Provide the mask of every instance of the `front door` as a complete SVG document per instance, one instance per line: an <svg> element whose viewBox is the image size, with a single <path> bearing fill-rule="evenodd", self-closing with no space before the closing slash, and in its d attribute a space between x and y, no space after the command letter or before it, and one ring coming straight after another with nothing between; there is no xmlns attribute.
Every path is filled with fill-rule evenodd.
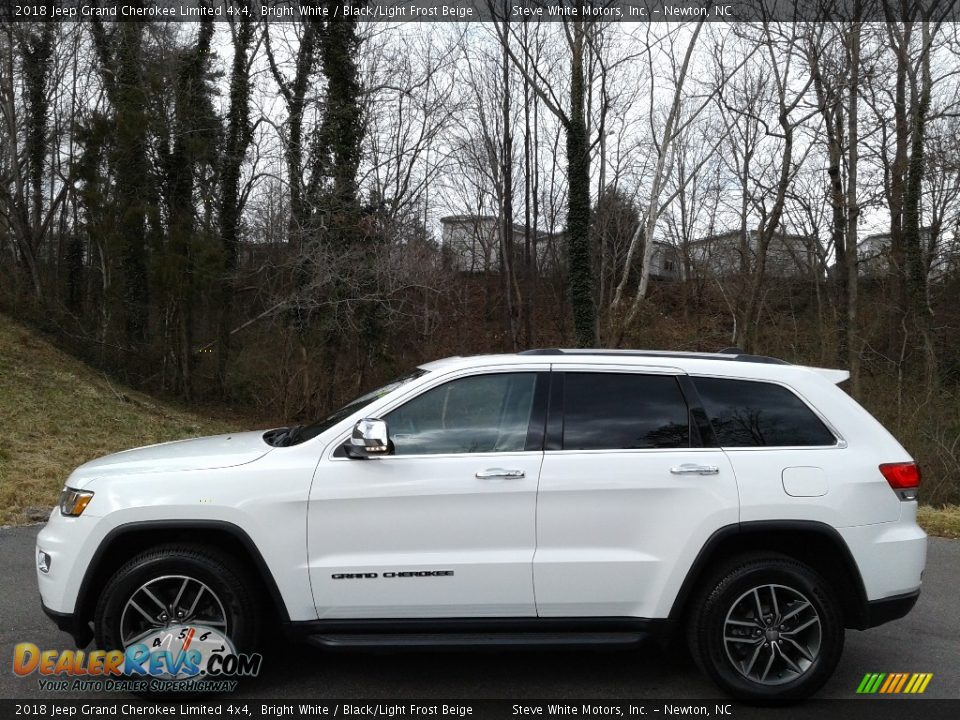
<svg viewBox="0 0 960 720"><path fill-rule="evenodd" d="M330 454L319 464L311 492L308 526L309 573L319 618L511 617L536 615L531 567L535 548L536 491L541 464L547 368L525 367L447 377L382 416L387 422L394 453L380 458L359 461Z"/></svg>

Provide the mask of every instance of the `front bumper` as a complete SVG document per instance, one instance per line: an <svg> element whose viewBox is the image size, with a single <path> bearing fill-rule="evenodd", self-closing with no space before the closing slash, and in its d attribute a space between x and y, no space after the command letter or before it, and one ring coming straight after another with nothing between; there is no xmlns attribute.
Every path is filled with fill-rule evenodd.
<svg viewBox="0 0 960 720"><path fill-rule="evenodd" d="M56 613L69 614L77 612L76 601L85 572L91 561L93 552L100 544L102 533L98 526L102 518L84 515L76 518L64 518L56 508L46 525L38 535L34 555L39 551L45 552L50 559L48 572L35 571L42 604Z"/></svg>
<svg viewBox="0 0 960 720"><path fill-rule="evenodd" d="M43 611L56 625L60 630L69 634L72 636L78 649L83 649L90 643L93 638L94 634L89 623L85 622L81 620L71 613L61 613L51 610L41 602L41 606Z"/></svg>

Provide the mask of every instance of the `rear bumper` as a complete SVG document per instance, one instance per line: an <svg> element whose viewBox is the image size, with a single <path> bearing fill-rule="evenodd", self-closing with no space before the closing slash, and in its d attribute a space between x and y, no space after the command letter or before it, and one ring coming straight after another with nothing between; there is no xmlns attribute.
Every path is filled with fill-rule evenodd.
<svg viewBox="0 0 960 720"><path fill-rule="evenodd" d="M865 628L872 628L903 617L911 611L919 598L920 590L918 589L912 592L878 600L871 601L867 603L866 621Z"/></svg>
<svg viewBox="0 0 960 720"><path fill-rule="evenodd" d="M51 610L41 602L41 606L43 611L55 624L60 630L69 634L72 636L77 647L81 649L86 647L90 643L93 638L93 632L89 624L79 619L72 613L61 613Z"/></svg>
<svg viewBox="0 0 960 720"><path fill-rule="evenodd" d="M922 583L922 573L926 562L927 536L915 521L916 502L902 502L902 516L897 522L879 523L837 529L846 543L861 574L867 599L871 602L891 600L917 593Z"/></svg>

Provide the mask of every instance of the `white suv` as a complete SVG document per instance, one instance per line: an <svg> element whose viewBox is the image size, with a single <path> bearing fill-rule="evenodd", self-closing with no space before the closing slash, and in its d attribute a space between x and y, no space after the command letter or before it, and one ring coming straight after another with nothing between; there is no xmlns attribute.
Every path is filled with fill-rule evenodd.
<svg viewBox="0 0 960 720"><path fill-rule="evenodd" d="M265 618L279 618L289 631L330 646L626 643L681 628L699 665L726 692L748 699L800 698L817 690L835 670L847 628L866 629L907 614L918 598L927 537L915 522L919 471L909 455L875 419L836 386L848 374L744 354L539 350L508 355L451 358L430 363L312 425L175 442L122 452L84 464L72 474L37 544L38 579L44 610L83 647L94 637L102 649L120 649L177 622L220 628L241 650L255 645Z"/></svg>

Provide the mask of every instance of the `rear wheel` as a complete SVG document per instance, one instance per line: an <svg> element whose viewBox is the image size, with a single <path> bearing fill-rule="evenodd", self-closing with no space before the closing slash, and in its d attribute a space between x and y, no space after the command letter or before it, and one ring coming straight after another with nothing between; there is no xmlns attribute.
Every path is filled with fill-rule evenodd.
<svg viewBox="0 0 960 720"><path fill-rule="evenodd" d="M694 601L688 621L688 640L692 654L700 666L722 689L739 698L758 701L795 700L809 696L821 687L834 671L843 649L844 629L838 604L829 586L813 569L788 557L774 554L739 556L727 563L705 583Z"/></svg>

